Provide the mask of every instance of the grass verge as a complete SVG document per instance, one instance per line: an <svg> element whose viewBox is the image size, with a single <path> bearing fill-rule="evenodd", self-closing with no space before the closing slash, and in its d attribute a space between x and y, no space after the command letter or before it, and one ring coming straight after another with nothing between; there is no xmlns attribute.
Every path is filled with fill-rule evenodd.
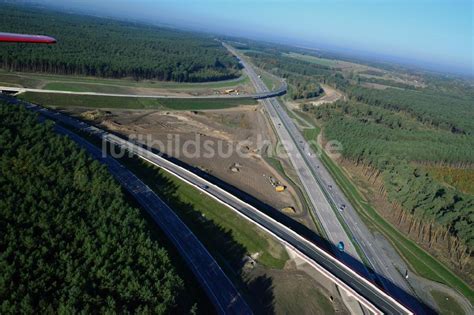
<svg viewBox="0 0 474 315"><path fill-rule="evenodd" d="M334 203L325 190L322 190L326 197L341 225L351 241L351 242L355 249L365 266L370 267L371 265L362 249L359 244L353 236L351 231L345 220L337 209L338 205ZM315 127L313 128L308 128L303 130L303 136L308 142L315 152L318 152L317 149L315 140L320 132L320 127Z"/></svg>
<svg viewBox="0 0 474 315"><path fill-rule="evenodd" d="M133 91L128 87L116 85L99 84L91 83L66 82L51 82L46 84L43 88L45 90L69 91L76 92L94 92L99 93L122 94L139 94L131 92Z"/></svg>
<svg viewBox="0 0 474 315"><path fill-rule="evenodd" d="M447 315L460 315L465 314L465 313L462 307L451 297L439 291L433 290L431 294L435 300L437 305L438 305L440 312L440 314Z"/></svg>
<svg viewBox="0 0 474 315"><path fill-rule="evenodd" d="M320 128L318 127L314 127L316 128L311 128L305 129L303 130L303 134L304 138L308 141L314 142L317 138L320 132ZM317 149L315 148L314 148L312 149Z"/></svg>
<svg viewBox="0 0 474 315"><path fill-rule="evenodd" d="M50 93L41 93L27 92L20 95L19 98L32 103L53 107L73 107L96 108L142 109L196 110L215 109L222 109L234 107L242 105L255 105L258 103L253 99L249 98L235 99L174 99L170 98L162 99L145 98L123 97L105 96L83 95L74 95Z"/></svg>
<svg viewBox="0 0 474 315"><path fill-rule="evenodd" d="M211 252L221 255L227 251L225 249L216 247L214 240L218 235L208 235L205 228L205 221L211 221L226 233L230 233L233 240L245 248L247 254L259 253L257 261L263 265L270 268L282 269L285 263L289 258L284 248L276 240L253 224L247 221L231 210L195 188L174 176L147 162L136 159L122 159L121 161L153 190L169 204L186 223ZM195 215L190 216L189 205L200 215ZM171 192L167 189L170 185L175 188ZM229 261L236 257L224 257Z"/></svg>
<svg viewBox="0 0 474 315"><path fill-rule="evenodd" d="M255 70L260 77L263 82L267 87L269 90L273 90L279 88L281 84L281 81L267 72L262 70L259 68L255 68Z"/></svg>
<svg viewBox="0 0 474 315"><path fill-rule="evenodd" d="M244 255L259 253L257 261L268 268L282 269L289 257L284 247L268 234L230 209L191 185L184 182L177 177L150 163L135 156L131 157L126 155L118 160L131 171L171 207L219 262L225 270L229 270L229 263L235 263L242 259ZM98 147L102 148L101 140L95 136L60 123L64 127L76 133Z"/></svg>
<svg viewBox="0 0 474 315"><path fill-rule="evenodd" d="M248 283L242 275L243 266L242 262L245 255L259 253L258 257L254 258L264 267L282 270L289 257L284 247L270 235L244 219L234 212L200 191L158 167L135 156L131 157L125 154L119 161L124 165L160 196L186 224L209 251L229 278L243 295L252 308L258 308L259 299L253 299L248 287L253 283ZM185 305L177 304L177 313L188 312L193 302L197 305L197 314L208 314L214 312L207 297L203 293L195 278L183 261L172 244L165 238L170 248L170 252L180 265L178 269L188 287L183 297L190 301ZM99 138L90 134L59 123L62 126L78 134L96 146L102 149L102 143ZM163 238L162 232L144 210L144 216L149 224L153 234ZM269 277L262 289L265 293L272 292L271 280ZM126 192L127 198L140 209L141 207L134 198ZM188 298L189 294L193 299Z"/></svg>

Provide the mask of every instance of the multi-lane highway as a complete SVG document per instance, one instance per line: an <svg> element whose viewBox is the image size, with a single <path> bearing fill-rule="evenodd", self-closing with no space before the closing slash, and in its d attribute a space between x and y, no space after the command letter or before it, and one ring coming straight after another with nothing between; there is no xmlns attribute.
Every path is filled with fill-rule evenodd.
<svg viewBox="0 0 474 315"><path fill-rule="evenodd" d="M385 293L372 283L312 243L277 221L226 191L202 178L186 169L167 160L161 156L138 145L63 114L23 102L28 108L39 112L43 115L73 127L96 135L106 141L126 149L131 152L171 173L222 203L242 216L260 227L278 239L311 265L335 283L348 294L355 297L365 308L376 314L382 313L397 314L412 314L412 312Z"/></svg>
<svg viewBox="0 0 474 315"><path fill-rule="evenodd" d="M334 180L305 139L287 112L276 98L267 98L262 101L266 109L278 135L289 157L311 203L313 212L321 224L329 240L336 244L341 241L345 244L345 252L351 256L341 254L339 258L347 264L369 278L376 277L390 294L419 312L423 311L418 301L410 294L412 290L401 273L392 263L389 256L375 246L377 243L373 235L361 220L356 211L346 198ZM258 93L268 89L249 63L243 58L229 45L223 45L239 58ZM362 254L375 274L370 273L364 266L361 256ZM361 252L356 251L355 242ZM338 210L344 205L343 211ZM342 223L338 217L342 218Z"/></svg>
<svg viewBox="0 0 474 315"><path fill-rule="evenodd" d="M307 163L307 159L303 152L311 153L307 149L306 141L297 128L278 100L274 98L269 98L262 101L274 125L276 131L297 173L311 203L313 212L322 226L329 239L335 244L341 241L345 244L345 252L356 258L360 258L354 246L349 246L352 242L333 210L326 198L323 190ZM257 75L251 66L241 57L241 62L246 70L257 91L264 91L268 89L263 82ZM365 276L369 277L368 271L363 268L358 271L366 274ZM236 51L227 46L235 55Z"/></svg>

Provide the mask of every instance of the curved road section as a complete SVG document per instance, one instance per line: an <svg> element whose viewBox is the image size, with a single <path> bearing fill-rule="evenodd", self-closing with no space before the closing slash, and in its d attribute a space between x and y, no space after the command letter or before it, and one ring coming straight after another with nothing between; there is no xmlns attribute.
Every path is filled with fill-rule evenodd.
<svg viewBox="0 0 474 315"><path fill-rule="evenodd" d="M221 188L211 183L186 169L167 160L161 156L146 149L135 143L126 140L63 114L28 103L23 102L28 108L38 111L43 115L80 130L88 132L97 136L108 142L121 147L158 166L207 194L272 235L294 251L312 266L334 282L342 289L350 295L354 296L357 300L374 314L413 314L413 313L372 283L314 244L287 227L262 212ZM205 264L201 264L200 268L206 268ZM215 281L229 281L220 279ZM234 298L238 298L237 294Z"/></svg>
<svg viewBox="0 0 474 315"><path fill-rule="evenodd" d="M90 153L96 159L107 166L109 170L119 182L141 205L172 242L193 272L215 307L219 314L252 314L251 310L245 301L212 256L192 232L167 204L162 200L145 184L130 171L109 155L104 155L101 150L74 133L56 124L56 131L69 137ZM75 127L84 127L79 121L75 121L68 117L51 111L46 110L34 105L26 104L27 108L40 113L43 116L54 119Z"/></svg>
<svg viewBox="0 0 474 315"><path fill-rule="evenodd" d="M313 212L322 226L329 240L334 244L343 241L346 246L345 253L350 255L340 255L339 259L362 275L369 279L376 277L390 294L420 313L424 312L418 301L410 295L411 290L403 277L391 262L389 257L375 247L375 240L358 216L356 212L344 196L332 178L318 159L279 101L275 98L268 98L262 101L279 137L283 144L312 205ZM233 47L223 43L225 47L239 59L255 87L257 92L269 90L257 75L253 69L237 52ZM364 265L361 255L364 256L376 274L371 273ZM338 208L343 204L348 206L343 213L336 213ZM352 235L347 234L346 229L340 221L338 216L342 217L346 226L350 230ZM362 253L356 250L355 246L351 246L354 239Z"/></svg>

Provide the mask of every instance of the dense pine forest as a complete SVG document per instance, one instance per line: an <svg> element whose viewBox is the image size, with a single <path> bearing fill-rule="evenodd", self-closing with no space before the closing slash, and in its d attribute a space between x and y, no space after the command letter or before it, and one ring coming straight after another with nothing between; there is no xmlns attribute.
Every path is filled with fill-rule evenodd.
<svg viewBox="0 0 474 315"><path fill-rule="evenodd" d="M68 138L55 134L50 123L38 123L36 116L23 108L0 103L0 270L0 314L95 313L139 313L160 314L169 313L177 302L177 296L183 289L182 280L178 277L166 251L152 238L140 211L127 203L119 186L105 168L91 158Z"/></svg>
<svg viewBox="0 0 474 315"><path fill-rule="evenodd" d="M307 105L302 108L313 115L323 125L323 131L325 139L336 139L342 143L344 158L372 170L370 177L374 180L379 177L383 179L383 184L378 190L393 203L395 208L406 212L429 226L433 224L444 228L446 232L461 241L451 246L456 253L458 262L462 265L474 249L474 195L466 193L467 189L459 190L465 184L447 183L439 180L440 176L434 176L432 169L438 169L446 176L446 168L464 182L474 163L474 119L473 100L464 95L445 95L431 90L417 91L393 89L377 90L353 86L347 89L350 101L342 101L317 107ZM438 233L437 237L447 237L444 233ZM420 228L426 229L420 221ZM435 229L429 228L434 234ZM456 175L453 170L458 170Z"/></svg>
<svg viewBox="0 0 474 315"><path fill-rule="evenodd" d="M446 253L459 271L467 265L474 250L474 196L471 189L474 163L474 94L471 83L465 80L445 77L440 75L416 72L396 66L385 65L381 68L392 73L414 74L428 85L423 88L382 78L383 71L365 70L359 73L369 74L376 77L368 78L359 76L357 71L343 71L325 65L289 57L289 53L299 51L289 47L240 41L235 46L245 52L257 66L288 80L290 99L297 99L318 96L320 92L312 93L314 86L324 83L344 93L348 100L317 106L302 104L302 110L315 118L322 131L323 140L340 140L343 148L341 161L364 171L365 176L379 194L391 207L390 213L385 212L393 223L410 227L404 231L414 239L430 247L440 246L443 257ZM366 82L386 85L384 89L362 87ZM312 55L312 51L302 50L307 54Z"/></svg>
<svg viewBox="0 0 474 315"><path fill-rule="evenodd" d="M363 102L372 105L389 109L395 111L408 113L422 123L450 131L456 134L474 135L473 110L473 97L464 93L449 93L432 90L425 90L419 91L395 89L387 89L383 90L369 89L357 86L354 86L347 90L351 99Z"/></svg>
<svg viewBox="0 0 474 315"><path fill-rule="evenodd" d="M0 67L10 71L40 72L58 74L94 76L116 78L131 77L137 79L151 79L184 82L197 82L212 81L236 78L240 75L240 65L235 57L229 54L219 43L209 36L146 25L122 22L109 19L82 16L43 10L38 8L34 9L4 4L0 7L0 30L4 32L42 34L55 37L59 43L50 46L17 44L3 44L0 48Z"/></svg>

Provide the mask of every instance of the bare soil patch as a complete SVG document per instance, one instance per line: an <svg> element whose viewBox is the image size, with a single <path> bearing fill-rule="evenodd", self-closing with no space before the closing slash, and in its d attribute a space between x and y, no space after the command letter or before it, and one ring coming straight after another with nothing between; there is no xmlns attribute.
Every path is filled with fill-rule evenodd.
<svg viewBox="0 0 474 315"><path fill-rule="evenodd" d="M250 271L245 275L248 285L249 290L255 300L254 303L260 305L259 313L268 314L349 314L337 292L326 289L318 280L302 270L298 270L289 263L287 268L283 270L265 269L257 266Z"/></svg>
<svg viewBox="0 0 474 315"><path fill-rule="evenodd" d="M331 103L336 101L344 97L344 95L339 91L335 89L330 86L321 84L321 88L322 87L324 91L324 95L320 97L312 99L307 99L294 101L290 101L286 102L291 110L299 110L302 103L303 104L310 104L314 106L319 106L326 103Z"/></svg>
<svg viewBox="0 0 474 315"><path fill-rule="evenodd" d="M70 109L74 114L102 125L108 129L128 136L137 134L150 135L153 140L160 140L166 143L169 135L179 136L181 145L170 148L160 148L166 153L192 165L196 166L250 194L276 208L293 207L295 214L286 213L299 221L307 221L302 216L300 202L293 186L261 157L266 151L255 144L258 136L272 143L276 143L276 137L260 105L232 108L223 110L193 111L156 111L134 110L98 110ZM258 264L244 268L243 275L248 290L254 300L250 304L260 306L259 313L292 314L349 314L333 284L310 267L301 265L290 259L282 270L266 268ZM205 140L220 141L224 145L233 146L237 141L248 140L248 146L243 149L249 155L245 159L234 153L225 158L219 157L209 158L184 156L183 144L188 140L197 140L201 145ZM269 178L286 187L284 192L277 193ZM288 167L286 161L282 161L284 168Z"/></svg>
<svg viewBox="0 0 474 315"><path fill-rule="evenodd" d="M324 95L316 100L315 101L311 101L311 105L318 106L325 103L331 103L336 101L342 98L343 94L339 91L327 85L321 85L324 91Z"/></svg>
<svg viewBox="0 0 474 315"><path fill-rule="evenodd" d="M73 110L78 114L87 119L91 119L110 130L128 136L135 137L140 136L139 141L144 142L163 152L184 162L199 168L216 177L236 187L275 208L280 210L286 207L293 207L296 213L301 212L301 206L292 184L287 181L271 166L262 158L265 148L259 145L265 141L274 142L273 132L263 114L261 106L246 106L222 110L194 111L171 111L117 110L85 112L79 109ZM211 144L210 146L217 154L206 156L206 144ZM276 192L275 185L282 185L286 187L284 192Z"/></svg>

